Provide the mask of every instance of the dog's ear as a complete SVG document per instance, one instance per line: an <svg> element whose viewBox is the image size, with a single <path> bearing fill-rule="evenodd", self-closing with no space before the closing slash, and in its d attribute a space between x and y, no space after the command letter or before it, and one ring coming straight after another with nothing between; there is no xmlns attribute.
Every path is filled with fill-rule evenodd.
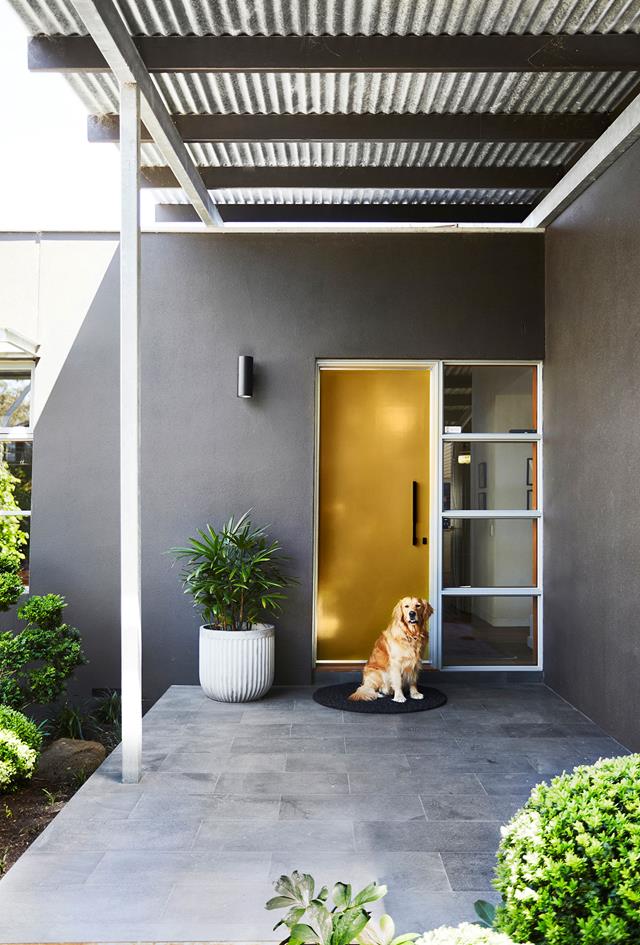
<svg viewBox="0 0 640 945"><path fill-rule="evenodd" d="M395 605L392 612L392 622L398 624L402 623L403 619L402 606L402 599L400 599Z"/></svg>
<svg viewBox="0 0 640 945"><path fill-rule="evenodd" d="M433 615L434 611L433 607L430 604L426 599L422 599L422 602L424 610L425 617L425 621L429 619Z"/></svg>

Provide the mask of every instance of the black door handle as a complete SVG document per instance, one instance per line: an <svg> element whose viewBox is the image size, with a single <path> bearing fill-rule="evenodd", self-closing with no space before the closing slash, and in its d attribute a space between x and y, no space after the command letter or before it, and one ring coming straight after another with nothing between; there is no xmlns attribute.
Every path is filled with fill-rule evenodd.
<svg viewBox="0 0 640 945"><path fill-rule="evenodd" d="M412 543L415 547L418 543L417 531L418 511L418 482L414 480L412 483Z"/></svg>

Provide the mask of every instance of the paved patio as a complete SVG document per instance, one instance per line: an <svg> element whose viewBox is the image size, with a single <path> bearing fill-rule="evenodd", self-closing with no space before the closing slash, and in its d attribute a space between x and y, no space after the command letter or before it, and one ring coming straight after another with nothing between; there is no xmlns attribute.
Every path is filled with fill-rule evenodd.
<svg viewBox="0 0 640 945"><path fill-rule="evenodd" d="M119 751L114 752L0 883L0 939L3 943L79 941L277 941L281 936L271 931L275 918L263 909L274 877L299 867L323 881L386 882L390 890L383 907L395 917L400 931L420 930L473 917L473 902L477 897L492 898L490 879L500 826L522 803L533 785L569 767L627 751L543 685L438 684L450 697L443 709L403 717L372 717L323 709L311 700L312 689L276 689L260 703L234 706L210 702L197 687L172 687L145 717L145 773L139 786L118 783Z"/></svg>

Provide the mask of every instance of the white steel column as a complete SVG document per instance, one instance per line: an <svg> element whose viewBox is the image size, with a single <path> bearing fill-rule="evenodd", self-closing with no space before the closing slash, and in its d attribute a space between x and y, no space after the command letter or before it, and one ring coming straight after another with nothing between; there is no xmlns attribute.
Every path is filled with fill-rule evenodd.
<svg viewBox="0 0 640 945"><path fill-rule="evenodd" d="M140 281L140 224L139 201L140 133L140 98L138 84L120 84L121 217L120 254L120 531L122 737L123 742L122 779L124 783L138 783L141 775L142 734L141 585L140 497L140 390L139 367Z"/></svg>

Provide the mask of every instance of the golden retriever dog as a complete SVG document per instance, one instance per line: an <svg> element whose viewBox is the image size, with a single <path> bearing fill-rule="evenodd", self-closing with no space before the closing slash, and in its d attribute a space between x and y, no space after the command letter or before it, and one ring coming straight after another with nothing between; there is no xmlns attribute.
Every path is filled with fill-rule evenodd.
<svg viewBox="0 0 640 945"><path fill-rule="evenodd" d="M362 685L348 699L355 701L370 701L393 693L393 702L406 703L403 686L408 686L411 699L423 699L416 686L425 645L428 639L428 621L434 610L426 600L415 597L403 597L395 606L388 626L375 642L372 653L363 671Z"/></svg>

